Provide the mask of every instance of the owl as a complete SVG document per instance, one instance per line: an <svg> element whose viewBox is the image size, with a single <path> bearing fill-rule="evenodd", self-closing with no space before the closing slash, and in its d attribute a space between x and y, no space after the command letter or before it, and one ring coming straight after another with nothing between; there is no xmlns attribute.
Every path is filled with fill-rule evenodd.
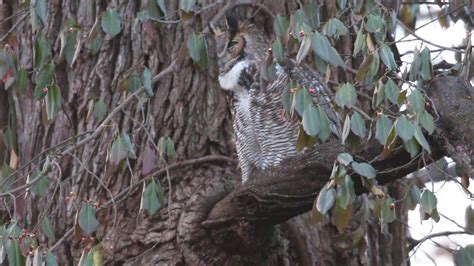
<svg viewBox="0 0 474 266"><path fill-rule="evenodd" d="M325 109L330 122L330 128L334 135L339 136L338 118L330 106L331 101L330 97L331 93L319 73L306 66L298 66L292 59L287 59L281 64L274 63L272 75L268 75L267 66L274 61L269 53L270 42L265 37L264 32L255 25L248 23L240 23L234 18L227 16L228 29L222 32L214 29L218 59L219 74L218 79L220 86L226 91L232 94L233 124L237 152L242 173L242 182L246 182L251 175L252 169L259 169L264 170L280 164L284 159L296 155L296 144L301 122L296 115L292 116L284 112L284 95L290 83L309 89L315 104L321 104Z"/></svg>

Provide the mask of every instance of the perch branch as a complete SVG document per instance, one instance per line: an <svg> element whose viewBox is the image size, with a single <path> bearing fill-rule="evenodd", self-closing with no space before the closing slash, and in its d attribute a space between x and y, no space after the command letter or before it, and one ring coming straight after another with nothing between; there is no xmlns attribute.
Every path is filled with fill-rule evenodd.
<svg viewBox="0 0 474 266"><path fill-rule="evenodd" d="M238 186L226 197L213 206L207 218L202 225L208 228L217 228L240 221L245 221L269 224L278 224L300 214L309 211L318 193L329 180L332 166L338 154L342 152L348 152L347 148L335 140L317 145L315 149L288 159L280 165L263 172L257 171L253 173L249 182L242 186ZM460 158L467 167L470 162L462 159L471 157L474 137L463 139L456 139L454 135L463 136L462 132L468 132L474 123L472 115L474 106L472 101L473 89L457 77L444 77L432 81L426 86L426 90L431 99L436 106L444 106L439 110L440 118L437 131L428 139L432 150L430 157L435 161L446 155L459 158L459 150L466 151L467 155ZM378 172L376 179L379 185L384 185L399 179L413 172L419 168L420 159L412 160L406 151L396 150L388 157L371 163ZM375 140L371 140L360 150L350 152L358 158L374 158L380 154L381 146ZM354 178L356 193L366 193L360 179Z"/></svg>

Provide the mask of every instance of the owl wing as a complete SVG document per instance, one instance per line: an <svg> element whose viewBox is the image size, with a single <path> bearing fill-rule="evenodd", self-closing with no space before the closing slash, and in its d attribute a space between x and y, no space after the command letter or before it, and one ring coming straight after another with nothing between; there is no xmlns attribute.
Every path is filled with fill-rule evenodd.
<svg viewBox="0 0 474 266"><path fill-rule="evenodd" d="M328 86L319 72L305 65L298 66L295 61L287 59L280 65L281 69L280 72L285 73L277 75L287 75L289 80L300 87L306 88L312 97L315 106L321 106L328 116L330 129L333 134L339 138L341 135L341 120L339 116L335 111L332 105L334 93Z"/></svg>

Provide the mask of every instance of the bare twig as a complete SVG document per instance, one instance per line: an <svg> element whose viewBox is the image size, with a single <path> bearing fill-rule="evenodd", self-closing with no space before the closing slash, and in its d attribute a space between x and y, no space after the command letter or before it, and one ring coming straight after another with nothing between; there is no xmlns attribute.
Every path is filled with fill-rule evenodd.
<svg viewBox="0 0 474 266"><path fill-rule="evenodd" d="M112 193L109 188L105 185L99 176L98 176L86 167L79 158L72 153L68 153L66 154L72 157L73 157L80 166L82 168L88 173L95 178L108 194L112 203L113 210L114 216L113 225L112 230L114 230L116 225L117 217L117 209L113 194Z"/></svg>
<svg viewBox="0 0 474 266"><path fill-rule="evenodd" d="M430 234L426 236L419 240L413 240L411 244L410 242L409 249L410 250L411 250L415 247L422 244L424 242L433 238L440 237L447 237L452 235L467 234L469 234L465 231L444 231L446 232L441 232Z"/></svg>
<svg viewBox="0 0 474 266"><path fill-rule="evenodd" d="M423 38L417 34L405 25L404 23L397 19L398 22L401 26L403 28L410 34L422 41L433 46L446 50L458 53L462 53L465 51L458 49L457 49L450 47L446 47L432 42Z"/></svg>
<svg viewBox="0 0 474 266"><path fill-rule="evenodd" d="M41 152L33 157L31 160L24 164L5 178L0 185L0 187L4 186L6 182L12 178L14 176L36 161L41 157L46 154L51 152L62 147L70 142L88 134L92 133L94 131L88 131L67 139L56 145L45 149Z"/></svg>
<svg viewBox="0 0 474 266"><path fill-rule="evenodd" d="M169 165L168 169L162 169L146 176L141 180L135 183L131 184L126 188L117 194L114 199L117 204L125 194L126 195L133 189L137 187L142 184L142 181L146 180L154 176L160 176L168 170L199 164L205 163L220 162L226 162L234 164L237 162L233 159L225 156L211 155L192 159L179 162ZM71 227L51 248L52 251L56 248L71 235L74 231L74 227ZM109 207L110 205L115 203L112 199L101 205L98 210L102 210Z"/></svg>
<svg viewBox="0 0 474 266"><path fill-rule="evenodd" d="M10 33L14 31L17 26L19 26L19 24L24 22L27 17L28 14L23 14L22 17L20 17L16 23L9 29L9 31L4 34L0 40L0 43L4 41L7 38Z"/></svg>

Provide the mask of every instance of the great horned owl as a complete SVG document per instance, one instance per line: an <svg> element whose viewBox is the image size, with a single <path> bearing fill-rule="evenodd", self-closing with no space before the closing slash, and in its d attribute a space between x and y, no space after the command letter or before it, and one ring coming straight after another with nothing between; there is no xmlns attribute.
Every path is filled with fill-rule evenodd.
<svg viewBox="0 0 474 266"><path fill-rule="evenodd" d="M290 81L310 90L314 104L323 104L330 119L332 133L338 135L338 131L336 115L330 107L330 92L320 75L315 71L305 66L297 66L293 60L287 59L284 64L276 64L274 76L270 79L264 76L262 71L268 63L268 49L270 45L262 30L250 23L240 23L231 17L227 17L228 29L224 31L214 30L218 55L219 76L218 81L223 89L232 93L233 99L233 122L236 146L240 165L242 170L242 183L247 181L253 168L265 169L279 164L283 159L296 155L296 144L300 123L298 119L289 117L283 113L284 108L282 99L282 95L287 88ZM266 78L266 82L261 81Z"/></svg>

